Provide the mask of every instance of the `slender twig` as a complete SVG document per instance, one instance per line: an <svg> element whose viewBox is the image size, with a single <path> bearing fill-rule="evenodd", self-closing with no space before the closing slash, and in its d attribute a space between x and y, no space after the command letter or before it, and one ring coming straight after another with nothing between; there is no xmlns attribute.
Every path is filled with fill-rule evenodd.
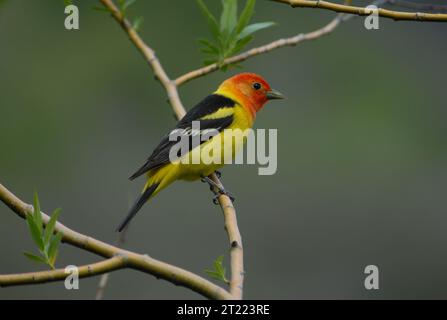
<svg viewBox="0 0 447 320"><path fill-rule="evenodd" d="M127 33L129 38L143 55L145 59L152 68L155 75L167 92L169 101L178 119L180 119L187 113L181 102L178 92L176 83L169 78L155 54L154 50L147 45L133 28L129 21L123 16L112 0L100 0L105 7L112 13L112 15ZM235 262L231 261L231 271L232 275L231 279L235 282L230 281L230 288L242 288L243 284L243 277L239 276L233 276L233 273L239 274L243 273L243 250L237 250L237 267ZM235 210L233 206L226 206L227 203L231 203L231 199L226 194L221 194L219 197L219 202L224 213L224 218L235 216ZM231 229L238 233L238 239L241 239L237 224L237 219L235 218L230 220L233 225L236 224ZM215 174L211 174L210 178L222 185L218 178ZM232 297L238 299L242 298L242 289L241 292ZM235 254L231 252L231 257L235 256ZM225 221L226 226L229 221ZM241 240L239 245L242 246Z"/></svg>
<svg viewBox="0 0 447 320"><path fill-rule="evenodd" d="M110 272L107 272L102 275L98 284L97 291L95 296L95 300L102 300L102 299L104 295L105 289L107 286L110 276Z"/></svg>
<svg viewBox="0 0 447 320"><path fill-rule="evenodd" d="M228 58L219 64L215 63L186 73L175 79L175 85L180 86L194 79L201 77L218 70L223 66L225 66L241 62L258 55L268 53L274 50L290 46L295 46L303 42L310 40L315 40L331 33L338 27L340 23L349 20L354 17L353 15L339 14L332 20L329 23L318 29L307 33L301 33L287 38L279 39L258 47L253 48L242 53ZM381 5L388 2L390 0L378 0L371 3L373 5Z"/></svg>
<svg viewBox="0 0 447 320"><path fill-rule="evenodd" d="M361 7L341 4L320 0L270 0L277 2L287 4L293 7L303 7L316 8L334 11L334 12L358 15L362 16L371 15L372 11L365 7ZM408 12L395 11L381 8L377 8L377 14L382 17L397 20L431 21L432 22L447 22L447 14L439 13Z"/></svg>
<svg viewBox="0 0 447 320"><path fill-rule="evenodd" d="M45 283L64 280L69 276L64 268L52 270L15 274L0 275L0 285L1 287L22 285ZM119 255L99 262L77 267L78 275L79 278L85 278L94 276L121 269L126 267L126 261L125 256L119 256Z"/></svg>
<svg viewBox="0 0 447 320"><path fill-rule="evenodd" d="M280 48L288 46L294 46L304 41L317 39L332 32L337 27L341 21L340 16L338 16L328 24L321 28L308 33L301 33L291 37L276 40L267 44L254 48L232 57L226 59L219 65L216 63L191 71L180 76L175 80L175 84L179 86L194 79L201 77L217 70L222 66L224 66L240 62L261 54L267 53Z"/></svg>
<svg viewBox="0 0 447 320"><path fill-rule="evenodd" d="M166 280L177 285L186 287L210 299L233 299L232 295L222 288L203 278L193 273L180 268L152 258L147 255L137 253L119 248L75 231L57 221L55 228L55 232L61 232L63 236L62 241L79 248L93 253L106 258L120 257L125 263L125 267L141 271ZM32 214L33 210L32 205L26 203L21 200L0 183L0 200L4 203L20 217L25 218L27 214ZM45 282L54 281L51 277L38 282L32 277L24 277L14 284L40 283ZM46 225L51 217L42 212L43 223ZM0 277L0 286L9 284L6 280ZM102 273L109 270L102 269ZM119 260L117 258L111 261Z"/></svg>
<svg viewBox="0 0 447 320"><path fill-rule="evenodd" d="M156 77L165 89L167 93L169 101L176 114L177 118L182 118L186 112L179 97L177 89L174 83L170 79L164 69L156 55L154 50L145 43L131 24L120 11L112 0L100 0L105 7L110 11L112 15L125 31L131 41L141 53L153 71Z"/></svg>
<svg viewBox="0 0 447 320"><path fill-rule="evenodd" d="M388 4L404 8L406 8L418 10L423 10L443 12L447 12L447 5L424 3L416 2L412 2L404 0L388 0Z"/></svg>
<svg viewBox="0 0 447 320"><path fill-rule="evenodd" d="M225 229L227 232L231 247L230 249L231 267L230 292L235 299L242 299L243 291L244 273L243 250L242 241L238 227L236 213L235 209L231 200L226 197L220 196L218 200L223 212L225 224ZM213 181L221 188L223 188L221 182L213 177Z"/></svg>
<svg viewBox="0 0 447 320"><path fill-rule="evenodd" d="M95 300L101 300L103 297L105 289L109 281L110 277L110 273L108 272L102 275L100 279L95 297ZM125 242L125 240L128 228L130 225L128 224L125 229L121 232L120 232L116 241L116 246L121 247Z"/></svg>

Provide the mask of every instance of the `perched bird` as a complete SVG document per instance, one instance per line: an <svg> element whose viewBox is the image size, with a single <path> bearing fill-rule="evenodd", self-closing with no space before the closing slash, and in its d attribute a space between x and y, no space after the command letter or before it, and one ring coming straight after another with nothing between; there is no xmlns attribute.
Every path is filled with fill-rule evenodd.
<svg viewBox="0 0 447 320"><path fill-rule="evenodd" d="M278 91L271 89L270 85L260 76L252 73L240 73L224 81L213 94L207 96L193 108L180 120L172 131L164 137L141 168L136 171L130 178L130 181L144 174L147 176L147 181L140 195L126 217L116 230L122 231L135 215L147 201L176 180L194 180L203 179L219 189L208 176L223 166L225 162L223 157L234 157L238 148L230 144L224 144L224 129L237 129L241 132L252 127L257 113L269 99L284 99L283 95ZM188 137L188 141L191 142L193 136L202 136L211 131L217 133L206 140L195 144L189 143L188 149L178 154L179 160L172 161L170 151L178 141L171 141L170 134L175 134ZM222 161L218 163L208 163L198 162L182 163L181 159L185 157L191 157L195 152L200 154L206 146L222 149ZM201 125L200 130L196 130L197 124ZM227 193L220 189L219 193Z"/></svg>

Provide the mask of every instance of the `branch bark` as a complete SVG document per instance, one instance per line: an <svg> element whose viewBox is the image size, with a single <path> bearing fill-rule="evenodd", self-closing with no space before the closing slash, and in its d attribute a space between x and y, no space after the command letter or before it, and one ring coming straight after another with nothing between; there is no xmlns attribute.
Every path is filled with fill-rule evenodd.
<svg viewBox="0 0 447 320"><path fill-rule="evenodd" d="M45 283L56 281L66 280L68 274L65 272L65 268L45 271L4 275L0 275L0 286L4 287L17 285L21 285ZM78 267L78 274L79 278L85 278L94 276L124 268L126 267L126 257L118 255L111 258L95 263Z"/></svg>
<svg viewBox="0 0 447 320"><path fill-rule="evenodd" d="M335 3L327 1L319 0L270 0L289 5L293 7L303 7L324 9L340 13L350 14L364 16L371 14L371 10L364 7L353 6ZM439 13L408 12L396 11L380 8L377 11L379 16L396 20L430 21L433 22L447 22L447 14Z"/></svg>
<svg viewBox="0 0 447 320"><path fill-rule="evenodd" d="M317 39L334 31L338 25L342 22L341 15L339 15L329 23L321 28L308 33L301 33L292 37L279 39L269 43L249 50L237 55L224 60L221 65L223 66L241 62L258 55L267 53L280 48L288 46L295 46L302 42ZM219 64L216 63L191 71L180 76L175 80L175 84L179 86L194 79L204 76L215 71L219 70Z"/></svg>
<svg viewBox="0 0 447 320"><path fill-rule="evenodd" d="M229 291L235 299L242 299L243 295L243 287L245 271L244 272L243 249L241 236L238 228L236 212L232 202L228 197L219 196L218 200L223 212L225 225L225 229L227 233L230 244L231 274ZM223 187L219 180L215 175L212 178L215 183L221 187Z"/></svg>
<svg viewBox="0 0 447 320"><path fill-rule="evenodd" d="M79 248L106 258L116 258L107 260L101 264L94 264L98 271L98 274L113 270L114 267L130 268L144 272L178 285L186 287L210 299L233 299L232 295L224 289L201 277L193 273L161 261L154 259L147 255L137 253L119 248L75 231L58 222L56 223L55 230L63 234L62 241ZM0 183L0 200L18 215L22 218L33 212L33 206L24 202L17 197ZM61 278L56 279L51 276L59 276L59 273L54 274L48 271L47 276L39 278L42 274L38 272L28 274L24 276L13 275L15 280L14 284L30 284L47 282L61 280ZM10 275L5 275L0 278L0 286L11 284ZM45 225L49 222L49 216L42 212L42 218ZM122 261L123 266L119 266L118 261ZM110 270L104 267L104 264L109 267Z"/></svg>

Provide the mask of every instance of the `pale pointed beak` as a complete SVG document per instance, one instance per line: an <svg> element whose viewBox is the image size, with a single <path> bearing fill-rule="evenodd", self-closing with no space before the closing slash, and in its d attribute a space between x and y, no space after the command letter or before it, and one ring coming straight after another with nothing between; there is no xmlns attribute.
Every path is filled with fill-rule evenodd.
<svg viewBox="0 0 447 320"><path fill-rule="evenodd" d="M267 91L266 96L268 100L279 99L285 99L285 96L277 90L272 89L269 91Z"/></svg>

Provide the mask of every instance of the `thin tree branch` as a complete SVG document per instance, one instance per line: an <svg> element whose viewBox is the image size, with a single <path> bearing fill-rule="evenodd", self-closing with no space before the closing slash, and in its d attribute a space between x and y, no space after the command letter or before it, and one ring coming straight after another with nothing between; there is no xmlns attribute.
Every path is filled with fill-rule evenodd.
<svg viewBox="0 0 447 320"><path fill-rule="evenodd" d="M169 101L178 119L180 119L187 113L181 102L178 92L176 83L169 78L155 54L154 50L147 45L133 28L129 21L123 16L112 0L100 0L105 7L112 13L112 15L127 33L130 39L141 53L152 68L154 73L167 92ZM237 233L237 238L239 241L241 249L237 250L237 257L236 262L231 261L231 275L230 288L240 288L239 291L233 298L238 299L242 299L243 276L237 276L237 274L243 274L243 255L241 238L237 224L236 213L234 207L226 205L232 201L227 195L223 194L219 196L219 202L224 213L224 218L233 217L229 222L225 220L226 225L230 223L235 225L230 229ZM209 177L221 185L222 185L218 177L214 173ZM235 250L230 249L230 257L236 256L234 253ZM235 269L232 267L238 267ZM232 239L230 235L228 236Z"/></svg>
<svg viewBox="0 0 447 320"><path fill-rule="evenodd" d="M335 12L365 16L371 14L371 10L365 7L361 7L341 4L320 0L270 0L277 2L287 4L293 7L306 7L330 10ZM443 22L447 22L447 14L439 13L408 12L396 11L380 8L377 11L379 16L396 20L409 20L420 21Z"/></svg>
<svg viewBox="0 0 447 320"><path fill-rule="evenodd" d="M53 270L35 272L16 274L0 275L0 286L4 287L31 284L37 284L65 280L68 275L65 271L65 269L57 269ZM114 257L95 263L78 267L78 274L79 278L85 278L94 276L121 269L126 267L126 260L124 256L114 256Z"/></svg>
<svg viewBox="0 0 447 320"><path fill-rule="evenodd" d="M230 288L230 292L235 299L242 299L243 293L244 272L243 250L242 241L238 227L236 213L235 209L231 200L227 197L220 196L218 200L223 212L225 224L225 229L228 235L231 248L230 249L231 271ZM221 182L213 177L213 181L223 189Z"/></svg>
<svg viewBox="0 0 447 320"><path fill-rule="evenodd" d="M226 59L219 65L216 63L194 70L180 76L175 80L175 84L179 86L189 81L203 76L215 71L219 70L220 66L228 65L240 62L261 54L267 53L280 48L288 46L295 46L300 43L309 40L315 40L334 31L341 21L341 16L338 16L324 27L308 33L301 33L292 37L279 39L269 43L249 50L237 55Z"/></svg>
<svg viewBox="0 0 447 320"><path fill-rule="evenodd" d="M105 289L109 281L110 277L110 273L104 273L101 277L99 282L98 285L97 291L95 296L95 300L101 300L103 297ZM116 241L116 245L119 247L123 245L125 242L125 240L129 224L128 224L121 233L120 232Z"/></svg>
<svg viewBox="0 0 447 320"><path fill-rule="evenodd" d="M108 272L102 275L98 284L97 291L95 296L95 300L102 300L103 296L104 296L105 288L106 288L110 277L110 273Z"/></svg>
<svg viewBox="0 0 447 320"><path fill-rule="evenodd" d="M103 5L109 10L114 18L121 26L127 34L132 43L133 43L143 56L152 69L155 75L167 92L169 102L171 105L178 119L182 118L186 112L184 107L179 97L175 83L172 82L165 71L155 53L155 51L144 42L132 26L132 24L126 19L112 0L100 0Z"/></svg>
<svg viewBox="0 0 447 320"><path fill-rule="evenodd" d="M180 86L190 81L218 70L223 66L238 63L261 54L264 54L283 47L295 46L302 42L310 40L315 40L331 33L339 26L341 22L346 22L355 16L351 15L343 14L338 14L334 19L324 26L316 30L306 33L301 33L291 37L276 40L264 45L250 49L240 54L227 58L219 65L216 63L188 72L175 79L175 85ZM371 5L381 5L391 0L378 0L371 3Z"/></svg>
<svg viewBox="0 0 447 320"><path fill-rule="evenodd" d="M232 295L222 288L203 278L193 273L180 268L152 258L147 255L137 253L119 248L75 231L57 221L55 228L56 232L61 232L63 236L62 241L71 245L98 255L107 258L119 257L125 260L125 267L141 271L166 280L177 285L184 286L210 299L233 299ZM27 214L32 214L33 210L32 205L26 203L21 200L0 183L0 200L4 203L20 217L25 218ZM19 280L20 284L35 283L40 283L54 281L51 277L38 282L33 278L25 278ZM45 225L49 222L49 216L42 212L42 218ZM9 283L4 279L0 278L0 286ZM109 270L102 269L102 273ZM111 261L119 260L117 258Z"/></svg>

